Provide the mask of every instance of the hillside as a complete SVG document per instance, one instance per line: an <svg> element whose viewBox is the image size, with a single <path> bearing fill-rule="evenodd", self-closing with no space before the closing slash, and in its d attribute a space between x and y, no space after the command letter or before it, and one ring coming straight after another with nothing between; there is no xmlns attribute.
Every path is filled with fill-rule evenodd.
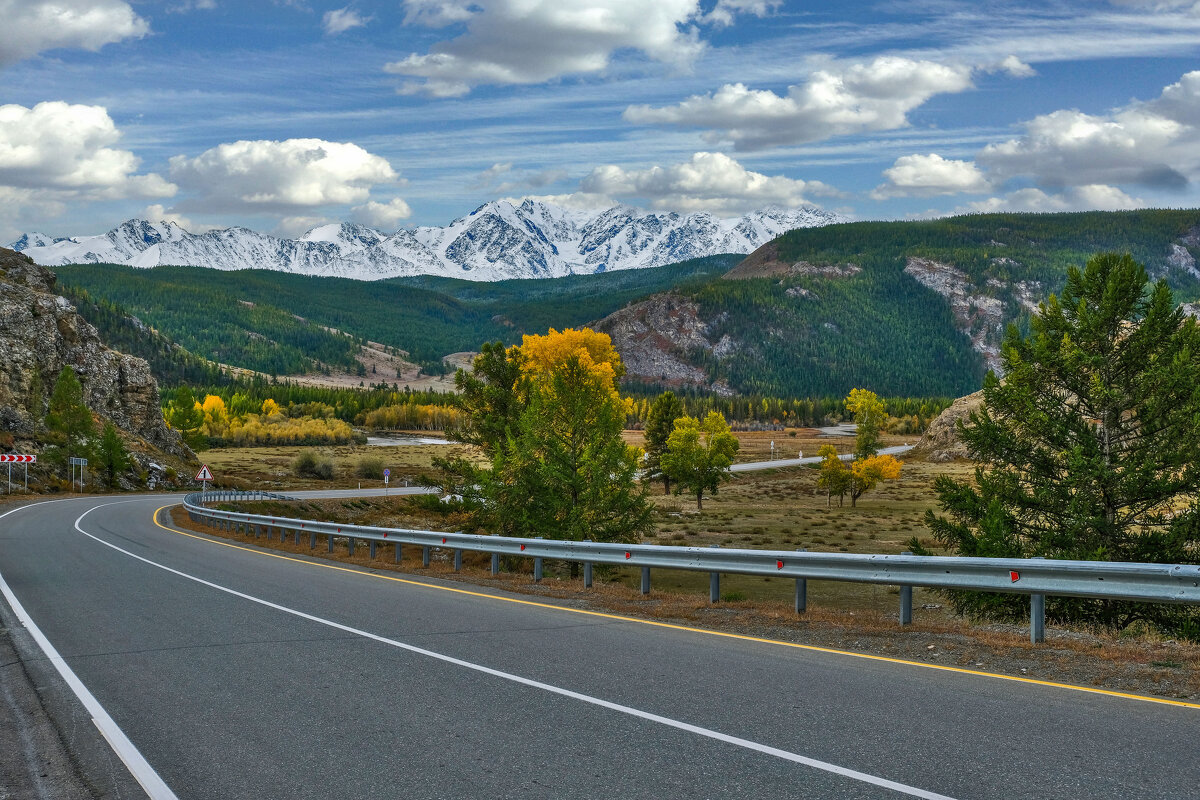
<svg viewBox="0 0 1200 800"><path fill-rule="evenodd" d="M292 375L329 369L356 369L362 343L372 341L394 349L432 374L444 371L443 356L477 349L483 341L519 342L523 333L544 333L548 327L578 326L611 313L627 303L670 288L720 278L741 256L717 256L649 270L633 270L547 280L518 280L487 283L423 276L366 283L350 279L311 277L257 270L225 272L193 267L160 267L148 270L119 265L72 265L56 268L61 280L71 291L84 290L91 300L112 302L198 356L269 374ZM396 375L364 375L365 380L396 380Z"/></svg>
<svg viewBox="0 0 1200 800"><path fill-rule="evenodd" d="M918 222L840 224L790 232L749 256L716 256L653 269L488 283L421 275L372 282L294 275L262 270L227 272L185 267L136 268L110 265L75 265L59 268L62 282L114 303L203 358L272 374L357 370L364 342L376 342L434 374L445 371L444 356L476 350L483 341L519 342L522 334L593 323L613 335L634 383L724 393L806 396L838 395L857 385L891 396L959 396L976 390L986 368L996 366L999 340L1008 322L1025 323L1039 301L1061 288L1067 268L1104 249L1130 251L1156 275L1166 276L1182 302L1199 298L1200 210L1037 215L984 215ZM398 379L367 370L366 381Z"/></svg>
<svg viewBox="0 0 1200 800"><path fill-rule="evenodd" d="M921 222L862 222L791 231L752 254L720 280L642 301L599 322L623 353L630 353L630 377L646 382L742 392L769 391L792 395L844 392L859 384L893 395L965 394L978 388L984 369L998 367L999 343L1009 322L1023 325L1042 299L1061 288L1068 268L1103 250L1129 251L1155 276L1165 278L1183 302L1200 296L1200 210L1152 211L1131 212L976 215Z"/></svg>

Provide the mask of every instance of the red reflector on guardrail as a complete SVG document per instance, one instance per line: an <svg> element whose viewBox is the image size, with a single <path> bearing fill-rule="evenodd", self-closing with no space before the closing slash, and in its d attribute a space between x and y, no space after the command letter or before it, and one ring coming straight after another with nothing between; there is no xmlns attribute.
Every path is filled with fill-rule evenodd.
<svg viewBox="0 0 1200 800"><path fill-rule="evenodd" d="M447 539L448 538L444 537L442 539L442 544L446 544L447 543Z"/></svg>
<svg viewBox="0 0 1200 800"><path fill-rule="evenodd" d="M782 560L778 561L777 562L777 569L783 569L784 565L784 563Z"/></svg>
<svg viewBox="0 0 1200 800"><path fill-rule="evenodd" d="M1010 575L1011 581L1015 583L1020 580L1020 576L1019 572L1015 571L1010 571Z"/></svg>
<svg viewBox="0 0 1200 800"><path fill-rule="evenodd" d="M520 550L523 551L526 549L526 546L523 544L520 545Z"/></svg>
<svg viewBox="0 0 1200 800"><path fill-rule="evenodd" d="M626 553L625 551L625 557L626 559L630 559L631 557L631 553L627 551Z"/></svg>

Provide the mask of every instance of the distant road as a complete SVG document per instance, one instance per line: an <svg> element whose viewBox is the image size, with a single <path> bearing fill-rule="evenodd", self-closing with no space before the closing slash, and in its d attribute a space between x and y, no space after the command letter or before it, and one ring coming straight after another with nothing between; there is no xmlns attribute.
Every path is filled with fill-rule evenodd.
<svg viewBox="0 0 1200 800"><path fill-rule="evenodd" d="M802 458L769 460L736 464L731 467L731 472L745 472L820 463L821 458L816 455ZM879 449L878 454L897 455L911 450L914 445L900 445ZM839 456L840 460L853 460L853 453L846 453Z"/></svg>
<svg viewBox="0 0 1200 800"><path fill-rule="evenodd" d="M1195 750L1200 711L1182 706L637 622L558 606L558 602L413 575L384 574L174 530L159 509L179 497L74 498L19 508L0 519L0 582L127 740L130 748L161 781L163 798L489 798L907 798L975 800L1110 798L1145 800L1195 798L1200 776ZM59 721L67 746L90 731L89 714ZM59 681L44 679L41 692L64 693ZM23 662L46 664L43 654L25 649Z"/></svg>

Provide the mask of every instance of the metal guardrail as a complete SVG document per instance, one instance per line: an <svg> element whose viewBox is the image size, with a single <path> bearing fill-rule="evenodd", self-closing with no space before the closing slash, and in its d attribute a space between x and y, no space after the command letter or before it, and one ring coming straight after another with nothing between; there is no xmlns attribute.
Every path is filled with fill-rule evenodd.
<svg viewBox="0 0 1200 800"><path fill-rule="evenodd" d="M806 609L807 579L894 585L901 587L900 623L908 625L912 617L911 587L962 589L1031 595L1031 642L1044 642L1044 601L1046 595L1200 605L1200 566L1113 562L833 553L621 544L520 538L346 525L317 521L248 514L205 508L203 503L261 499L295 499L263 492L207 492L188 495L183 502L191 520L230 530L271 537L271 529L278 529L280 542L290 531L298 544L302 533L308 534L310 547L316 547L317 536L326 536L330 553L336 538L346 538L351 555L358 538L368 542L372 558L379 543L394 544L397 563L404 543L423 548L423 565L429 566L431 547L453 550L456 571L461 568L463 551L491 553L493 575L499 571L499 555L534 558L534 579L540 581L543 558L583 563L585 587L591 585L592 564L635 566L642 569L642 593L650 593L650 569L661 568L710 573L710 601L719 600L719 575L725 573L796 579L795 608L798 613Z"/></svg>

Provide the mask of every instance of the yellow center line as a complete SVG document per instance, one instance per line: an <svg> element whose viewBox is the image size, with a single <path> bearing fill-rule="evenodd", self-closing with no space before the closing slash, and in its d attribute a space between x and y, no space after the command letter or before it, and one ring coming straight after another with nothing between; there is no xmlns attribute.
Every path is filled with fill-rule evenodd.
<svg viewBox="0 0 1200 800"><path fill-rule="evenodd" d="M164 505L154 511L153 523L162 529L172 533L212 544L239 550L262 556L340 572L479 598L618 621L745 641L761 643L810 651L974 676L1042 686L1184 708L1200 709L1200 704L1043 680L903 659L706 629L551 604L426 583L422 581L386 575L269 552L191 533L159 523L157 514L172 506Z"/></svg>

